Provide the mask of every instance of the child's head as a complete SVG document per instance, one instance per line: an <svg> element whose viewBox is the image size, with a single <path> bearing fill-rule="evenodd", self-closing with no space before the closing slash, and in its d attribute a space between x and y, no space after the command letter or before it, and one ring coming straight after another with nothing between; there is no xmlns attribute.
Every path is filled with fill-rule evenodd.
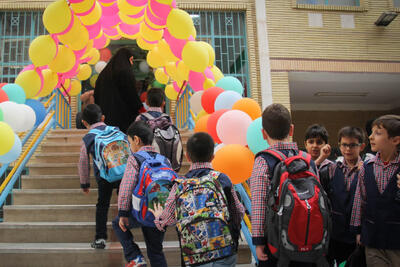
<svg viewBox="0 0 400 267"><path fill-rule="evenodd" d="M317 159L320 155L321 148L328 143L328 138L329 136L327 130L322 126L318 124L314 124L310 126L309 126L305 134L305 142L304 140L305 147L307 151L311 156L313 160Z"/></svg>
<svg viewBox="0 0 400 267"><path fill-rule="evenodd" d="M208 134L204 132L199 132L194 134L188 139L187 144L187 155L190 161L193 162L211 162L213 158L214 148L214 142L211 136Z"/></svg>
<svg viewBox="0 0 400 267"><path fill-rule="evenodd" d="M128 139L129 141L132 152L137 152L141 147L149 145L152 145L153 139L154 137L152 129L143 121L136 121L131 124L127 130Z"/></svg>
<svg viewBox="0 0 400 267"><path fill-rule="evenodd" d="M86 128L90 128L90 126L96 123L104 121L104 115L102 115L102 113L101 109L98 105L94 104L90 104L86 106L82 113L82 122L85 126Z"/></svg>
<svg viewBox="0 0 400 267"><path fill-rule="evenodd" d="M152 88L147 91L147 95L146 104L150 107L163 107L165 104L165 94L163 90L159 88Z"/></svg>
<svg viewBox="0 0 400 267"><path fill-rule="evenodd" d="M362 129L357 127L347 126L339 130L338 135L338 139L340 150L346 162L354 162L358 160L360 153L364 150L365 146L365 135Z"/></svg>
<svg viewBox="0 0 400 267"><path fill-rule="evenodd" d="M369 137L371 146L371 150L375 152L389 152L400 148L400 116L396 115L384 115L375 120L372 124L372 132Z"/></svg>
<svg viewBox="0 0 400 267"><path fill-rule="evenodd" d="M282 140L286 139L290 135L291 135L293 130L293 126L291 123L291 116L289 110L281 104L271 104L263 111L262 118L262 122L264 137L271 139L278 140Z"/></svg>

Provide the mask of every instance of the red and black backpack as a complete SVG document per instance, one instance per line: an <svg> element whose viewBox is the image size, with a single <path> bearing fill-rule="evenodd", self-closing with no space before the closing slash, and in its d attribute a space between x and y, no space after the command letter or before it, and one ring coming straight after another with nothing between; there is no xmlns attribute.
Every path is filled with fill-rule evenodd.
<svg viewBox="0 0 400 267"><path fill-rule="evenodd" d="M329 205L329 200L320 183L318 176L311 166L311 156L301 150L296 156L289 153L288 157L278 150L267 149L258 154L267 160L271 173L271 185L269 189L269 193L266 217L266 231L268 246L273 256L278 257L278 266L289 266L290 261L309 262L317 263L317 266L328 266L325 256L328 252L331 224Z"/></svg>

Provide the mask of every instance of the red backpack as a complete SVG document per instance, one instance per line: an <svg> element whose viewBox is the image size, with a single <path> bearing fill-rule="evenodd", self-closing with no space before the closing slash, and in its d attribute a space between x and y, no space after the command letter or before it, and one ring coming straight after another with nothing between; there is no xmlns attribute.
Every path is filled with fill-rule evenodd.
<svg viewBox="0 0 400 267"><path fill-rule="evenodd" d="M301 151L296 155L285 156L282 152L270 149L258 153L269 162L278 162L270 168L272 175L267 208L267 215L266 228L268 246L273 256L278 257L278 266L289 266L290 261L309 262L317 263L317 266L329 266L325 258L328 250L331 225L329 206L329 200L320 183L318 177L310 165L311 159L310 155Z"/></svg>

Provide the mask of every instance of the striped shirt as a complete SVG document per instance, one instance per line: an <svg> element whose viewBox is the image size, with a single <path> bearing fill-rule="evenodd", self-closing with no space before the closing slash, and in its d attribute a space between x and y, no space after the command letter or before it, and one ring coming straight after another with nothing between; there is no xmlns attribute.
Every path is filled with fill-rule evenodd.
<svg viewBox="0 0 400 267"><path fill-rule="evenodd" d="M163 109L160 107L148 107L147 111L145 112L153 111L163 113ZM135 121L140 121L141 119L141 114L140 114L136 117Z"/></svg>
<svg viewBox="0 0 400 267"><path fill-rule="evenodd" d="M390 161L388 164L384 164L380 156L379 151L376 156L369 161L373 164L374 176L380 193L383 193L387 186L391 178L395 173L395 171L399 168L400 164L400 153L397 154L394 160ZM366 201L365 174L365 170L364 165L360 168L358 182L356 190L355 195L351 218L350 225L358 228L361 224L362 214L365 207Z"/></svg>
<svg viewBox="0 0 400 267"><path fill-rule="evenodd" d="M346 161L342 162L337 162L329 166L329 179L333 179L335 172L337 168L341 169L342 172L344 176L344 180L346 187L347 191L351 190L350 189L350 186L357 174L359 169L358 168L359 165L362 161L361 157L359 157L357 162L355 166L351 167L348 165Z"/></svg>

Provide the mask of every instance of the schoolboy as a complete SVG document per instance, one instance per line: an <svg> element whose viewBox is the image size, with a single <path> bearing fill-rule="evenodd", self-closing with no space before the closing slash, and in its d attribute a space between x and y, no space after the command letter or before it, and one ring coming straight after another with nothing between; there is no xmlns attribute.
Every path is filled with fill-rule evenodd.
<svg viewBox="0 0 400 267"><path fill-rule="evenodd" d="M252 228L252 239L253 243L256 247L256 254L259 261L259 267L270 266L277 266L277 259L272 256L267 245L266 227L272 227L266 224L266 215L268 195L269 189L271 185L270 179L271 179L274 166L279 162L275 161L268 162L263 156L256 157L250 181L251 194L252 198L251 204L252 210L251 218ZM291 152L293 155L298 154L298 148L296 143L290 141L291 136L293 136L294 126L291 121L291 117L287 108L280 104L271 104L263 111L262 118L262 132L264 139L266 139L271 149L277 150L288 156ZM291 262L290 266L312 266L312 263ZM315 170L315 164L311 161L313 169Z"/></svg>
<svg viewBox="0 0 400 267"><path fill-rule="evenodd" d="M212 137L208 134L203 132L199 132L190 137L187 142L187 159L191 162L191 166L184 178L198 178L208 175L213 169L211 165L211 162L213 158L214 144ZM234 254L225 258L197 266L207 267L228 266L236 266L236 253L238 245L238 238L240 234L240 224L244 214L244 208L239 200L232 184L228 176L220 172L217 179L221 185L227 199L227 203L230 217L231 217L230 226L230 231L235 243ZM155 210L153 211L156 218L155 223L158 229L163 230L169 225L174 225L178 222L175 216L176 204L177 199L176 192L179 187L178 183L175 183L166 202L164 210L161 208L156 206ZM182 264L184 267L184 263L182 260Z"/></svg>
<svg viewBox="0 0 400 267"><path fill-rule="evenodd" d="M150 261L151 266L163 267L167 266L162 244L164 237L164 232L160 231L155 227L149 227L140 225L132 215L131 208L132 193L138 181L138 176L140 168L138 161L133 154L128 159L126 170L121 182L118 200L118 215L112 222L113 228L123 248L125 258L128 262L127 267L140 267L147 266L144 257L140 250L139 246L133 241L133 236L130 229L133 228L141 227L145 240L147 251L147 255ZM146 123L142 121L131 123L127 131L128 138L132 152L135 153L139 151L146 151L150 154L157 154L151 145L153 140L153 132Z"/></svg>
<svg viewBox="0 0 400 267"><path fill-rule="evenodd" d="M165 94L163 90L159 88L151 88L147 91L146 100L146 105L148 106L147 111L138 115L135 120L136 121L142 120L147 122L150 119L158 118L158 117L162 116L166 117L172 124L172 120L171 117L167 114L163 112L163 111L165 104Z"/></svg>
<svg viewBox="0 0 400 267"><path fill-rule="evenodd" d="M358 171L363 162L360 155L365 147L364 134L363 130L357 127L346 126L338 131L338 138L340 150L343 157L343 161L339 161L334 163L329 166L329 179L324 180L321 177L321 183L327 193L331 203L332 225L332 232L331 236L328 256L328 260L333 267L336 260L337 265L346 260L356 248L355 234L350 229L350 220L352 207L358 179Z"/></svg>
<svg viewBox="0 0 400 267"><path fill-rule="evenodd" d="M106 245L107 235L107 217L113 190L114 188L118 191L120 180L111 183L101 177L100 172L95 163L93 165L95 178L98 185L98 200L96 206L96 232L95 239L91 245L92 248L100 249L104 249ZM94 160L94 141L95 135L88 133L83 138L81 147L78 167L80 179L81 188L84 193L88 195L90 188L90 174L89 155L91 155ZM88 104L82 113L82 124L88 129L93 129L104 130L107 125L103 122L105 118L102 114L101 108L95 104Z"/></svg>
<svg viewBox="0 0 400 267"><path fill-rule="evenodd" d="M372 152L377 152L375 157L364 163L359 172L359 177L355 195L350 225L355 227L358 231L357 242L365 245L367 266L400 266L400 200L396 174L399 174L400 158L399 150L400 142L400 116L396 115L384 115L375 120L372 125L372 133L369 137Z"/></svg>
<svg viewBox="0 0 400 267"><path fill-rule="evenodd" d="M304 143L307 153L311 155L312 160L314 161L316 165L318 170L320 171L327 168L332 162L326 158L331 154L331 148L327 141L329 137L328 132L324 126L318 124L314 124L309 126L305 134L305 139Z"/></svg>

